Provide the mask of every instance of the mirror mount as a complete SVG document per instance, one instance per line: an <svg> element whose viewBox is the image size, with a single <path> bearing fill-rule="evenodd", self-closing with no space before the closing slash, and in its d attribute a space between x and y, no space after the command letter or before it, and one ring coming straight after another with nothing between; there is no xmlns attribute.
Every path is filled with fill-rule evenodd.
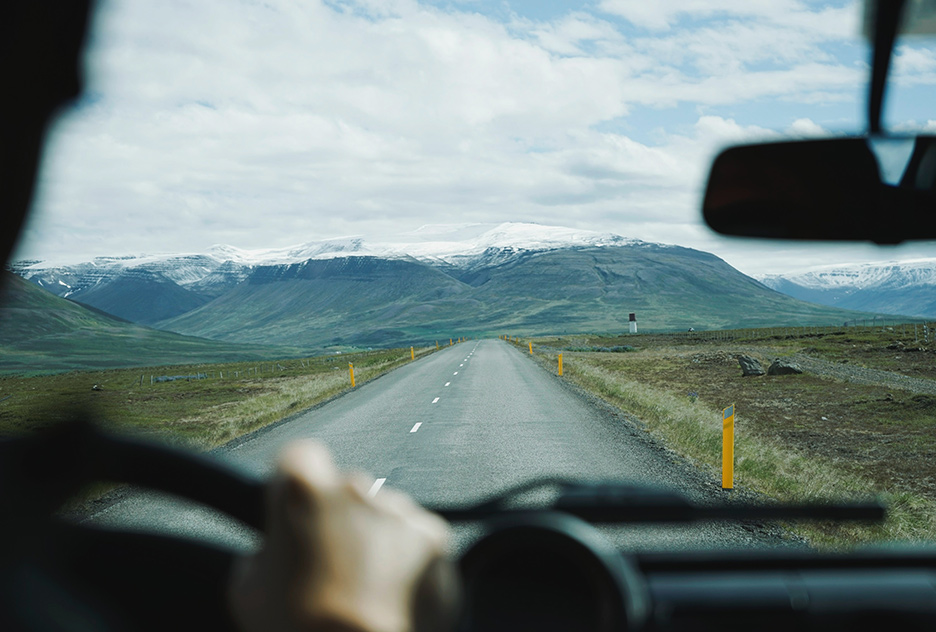
<svg viewBox="0 0 936 632"><path fill-rule="evenodd" d="M893 51L906 0L871 0L872 5L869 9L874 12L872 18L873 30L872 73L869 90L868 113L869 132L873 135L880 134L882 130L881 126L884 96L886 89L886 83Z"/></svg>

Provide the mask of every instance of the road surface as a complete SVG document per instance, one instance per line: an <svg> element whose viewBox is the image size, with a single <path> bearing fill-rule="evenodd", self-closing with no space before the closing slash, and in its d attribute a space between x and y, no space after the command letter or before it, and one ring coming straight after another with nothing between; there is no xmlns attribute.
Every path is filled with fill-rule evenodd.
<svg viewBox="0 0 936 632"><path fill-rule="evenodd" d="M217 457L262 477L272 472L277 453L287 442L312 437L327 443L340 467L366 471L373 476L375 494L385 485L401 489L426 505L453 505L480 499L518 483L546 476L631 481L674 487L697 502L710 502L720 493L713 482L655 445L640 428L573 389L526 357L522 351L498 339L464 342L415 361L322 406L216 452ZM91 518L98 524L185 534L246 548L257 544L255 535L224 516L151 493L132 493ZM690 527L601 527L607 536L622 549L759 546L780 543L776 530L747 526L713 524ZM478 535L477 526L457 527L453 549L462 550Z"/></svg>

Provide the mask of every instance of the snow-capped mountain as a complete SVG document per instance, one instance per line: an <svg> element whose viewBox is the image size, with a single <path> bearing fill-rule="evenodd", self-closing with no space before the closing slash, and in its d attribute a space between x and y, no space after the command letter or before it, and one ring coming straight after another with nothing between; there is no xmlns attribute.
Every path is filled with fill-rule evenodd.
<svg viewBox="0 0 936 632"><path fill-rule="evenodd" d="M14 272L58 296L87 304L135 322L151 324L185 313L223 294L248 278L259 267L290 266L314 260L326 260L353 256L386 259L415 260L436 267L469 270L504 264L530 253L581 247L637 245L646 243L607 233L526 223L429 225L387 242L368 242L357 236L320 240L283 248L247 250L227 245L214 245L205 253L127 255L95 258L90 261L68 263L36 260L15 262L11 267Z"/></svg>
<svg viewBox="0 0 936 632"><path fill-rule="evenodd" d="M773 289L802 300L843 308L928 318L936 316L936 259L917 259L913 260L844 265L824 267L789 275L779 274L759 276L758 280Z"/></svg>
<svg viewBox="0 0 936 632"><path fill-rule="evenodd" d="M453 333L514 331L518 333L620 331L632 310L649 329L668 329L842 322L854 313L803 303L770 290L713 255L696 250L629 239L614 234L539 225L510 223L497 225L429 226L376 244L357 237L323 240L286 248L250 250L218 245L203 253L103 257L71 265L32 261L15 264L14 271L56 294L129 320L182 334L241 343L305 345L320 348L335 345L384 346L447 338ZM727 315L721 307L729 298L736 309Z"/></svg>
<svg viewBox="0 0 936 632"><path fill-rule="evenodd" d="M429 263L437 262L464 267L472 267L478 258L489 257L492 251L508 253L538 252L565 248L639 244L643 242L608 233L526 223L504 223L499 225L483 224L429 225L386 242L366 242L362 237L344 237L311 242L286 248L250 250L221 245L212 246L207 255L219 261L229 261L249 266L272 265L287 265L306 261L351 256L370 256L382 258L412 258Z"/></svg>
<svg viewBox="0 0 936 632"><path fill-rule="evenodd" d="M60 296L80 300L79 296L104 282L133 270L162 276L184 288L192 286L209 291L215 280L225 286L242 280L257 266L288 265L308 261L353 256L369 256L388 259L412 258L424 262L465 268L504 263L525 253L580 247L636 245L647 243L608 233L526 223L504 223L499 225L487 224L431 225L397 237L395 241L367 243L362 237L345 237L315 241L283 248L247 250L227 245L214 245L205 253L128 255L96 258L82 262L59 262L36 260L15 262L11 267L14 272Z"/></svg>

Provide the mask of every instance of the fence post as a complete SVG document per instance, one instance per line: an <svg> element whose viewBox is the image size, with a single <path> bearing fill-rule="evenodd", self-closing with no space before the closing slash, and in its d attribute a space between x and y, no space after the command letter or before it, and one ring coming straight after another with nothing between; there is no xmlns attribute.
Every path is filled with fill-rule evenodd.
<svg viewBox="0 0 936 632"><path fill-rule="evenodd" d="M733 490L733 473L734 423L734 403L731 406L723 410L723 431L722 454L722 488L726 490Z"/></svg>

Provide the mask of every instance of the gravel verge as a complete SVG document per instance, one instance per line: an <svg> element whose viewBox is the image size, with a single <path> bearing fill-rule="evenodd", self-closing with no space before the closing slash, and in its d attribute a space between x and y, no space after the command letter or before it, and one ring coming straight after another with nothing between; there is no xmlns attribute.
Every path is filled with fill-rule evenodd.
<svg viewBox="0 0 936 632"><path fill-rule="evenodd" d="M920 394L936 395L936 380L910 377L896 372L874 369L847 364L836 363L802 354L795 354L788 359L800 366L803 370L818 376L837 379L858 384L881 386L901 389Z"/></svg>

